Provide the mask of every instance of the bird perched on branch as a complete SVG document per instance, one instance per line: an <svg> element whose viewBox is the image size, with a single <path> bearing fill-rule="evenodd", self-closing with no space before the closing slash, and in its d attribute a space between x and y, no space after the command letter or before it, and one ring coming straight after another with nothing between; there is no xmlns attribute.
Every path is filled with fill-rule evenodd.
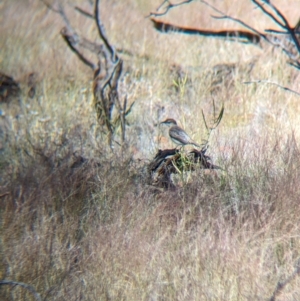
<svg viewBox="0 0 300 301"><path fill-rule="evenodd" d="M178 126L176 121L174 119L170 118L169 118L164 121L160 123L163 124L165 124L169 126L171 126L169 130L169 135L171 139L175 144L184 146L187 145L193 145L197 147L200 147L200 145L193 141L183 129Z"/></svg>

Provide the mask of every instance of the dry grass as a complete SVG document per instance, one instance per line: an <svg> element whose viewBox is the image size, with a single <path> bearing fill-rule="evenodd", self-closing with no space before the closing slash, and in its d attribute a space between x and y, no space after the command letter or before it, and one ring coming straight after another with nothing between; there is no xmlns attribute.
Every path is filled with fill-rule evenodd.
<svg viewBox="0 0 300 301"><path fill-rule="evenodd" d="M300 154L298 147L299 97L269 85L243 85L243 80L268 79L299 91L299 72L286 65L284 55L272 49L243 45L232 42L171 34L165 35L154 31L145 15L158 4L147 1L101 1L103 20L112 43L118 47L133 51L133 57L124 54L125 72L120 87L122 95L127 94L129 102L135 102L127 130L129 144L128 153L121 156L116 145L116 154L111 154L106 145L106 137L97 124L92 104L91 81L92 75L75 57L65 45L59 34L62 23L57 16L47 11L39 1L7 1L0 3L1 14L8 17L0 19L0 70L22 81L30 71L38 74L37 96L31 100L24 96L22 101L0 106L7 114L1 118L0 165L0 278L28 283L40 293L44 300L269 300L280 282L292 275L299 257L300 176L299 172ZM154 191L146 182L145 166L158 149L170 145L155 124L168 116L177 119L197 142L206 138L201 109L211 118L213 97L218 107L224 102L225 114L219 128L211 135L209 154L224 170L213 173L196 172L178 180L179 186L175 191ZM194 8L172 13L177 23L211 28L226 27L221 21L211 20L202 5L200 10ZM212 93L211 80L213 65L235 63L235 69L228 81L222 82ZM0 286L0 300L34 300L25 288ZM295 277L282 290L275 300L300 300L300 278ZM73 25L91 37L97 37L92 23L69 10ZM249 19L246 1L236 1L234 9L230 1L222 1L223 9ZM297 20L297 0L284 7L291 20ZM265 19L256 17L258 27L270 26ZM90 160L79 165L81 156ZM247 71L253 61L252 72Z"/></svg>

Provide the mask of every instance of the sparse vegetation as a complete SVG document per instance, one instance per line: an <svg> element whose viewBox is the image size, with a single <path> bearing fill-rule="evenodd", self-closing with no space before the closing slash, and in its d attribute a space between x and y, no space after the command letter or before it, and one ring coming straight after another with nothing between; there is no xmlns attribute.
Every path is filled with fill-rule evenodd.
<svg viewBox="0 0 300 301"><path fill-rule="evenodd" d="M268 79L299 92L299 71L285 63L285 55L274 49L192 36L164 35L155 31L149 19L144 18L160 1L101 1L101 16L111 43L116 46L123 61L123 73L119 83L119 94L135 104L127 119L126 136L128 147L125 152L112 152L107 143L107 133L101 130L93 104L92 77L89 70L66 46L59 33L63 25L57 15L48 11L42 2L34 0L15 1L5 0L0 5L0 14L8 17L0 19L0 71L19 81L23 96L0 104L0 300L9 300L49 300L300 300L299 258L300 254L300 207L299 96L272 85L243 84L245 76L251 81ZM172 146L158 123L168 117L172 117L179 121L195 141L203 144L209 134L209 146L206 153L221 170L196 170L174 178L175 189L154 188L149 183L147 166L158 150ZM172 18L211 28L225 24L212 19L203 10L203 18L199 18L197 3L172 13ZM251 17L247 1L222 1L222 11L234 11L243 19L254 19L258 28L272 27L267 19L257 19L255 9ZM94 39L98 34L92 22L66 5L72 25ZM221 64L234 66L231 72L223 73L212 94L214 66ZM299 17L299 3L291 1L289 6L282 0L286 14L294 25ZM29 98L26 80L31 73L36 74L35 94ZM222 104L225 108L221 123L211 132L217 121ZM89 11L88 1L77 1L81 7ZM251 72L245 74L246 64L251 64ZM230 80L223 78L229 73Z"/></svg>

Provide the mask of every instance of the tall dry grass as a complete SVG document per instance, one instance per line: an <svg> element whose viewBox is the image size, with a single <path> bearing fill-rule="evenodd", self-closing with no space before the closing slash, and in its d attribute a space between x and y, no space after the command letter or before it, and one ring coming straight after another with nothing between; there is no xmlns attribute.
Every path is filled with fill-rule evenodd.
<svg viewBox="0 0 300 301"><path fill-rule="evenodd" d="M290 277L297 267L300 247L299 233L300 159L298 144L299 100L297 96L269 85L244 85L242 81L250 79L270 79L299 91L298 72L285 64L285 56L273 49L175 34L165 35L155 32L144 16L159 3L144 1L101 1L103 20L112 43L118 47L134 51L134 57L124 55L125 69L120 88L123 95L127 94L129 102L135 102L127 130L128 152L120 156L117 145L115 155L108 150L105 135L97 124L92 104L91 82L92 76L64 44L59 34L62 23L58 16L48 12L39 1L4 1L0 8L2 13L0 44L0 69L20 80L30 72L37 72L39 81L35 99L31 100L26 97L1 108L7 114L1 119L0 194L1 233L0 238L0 279L19 281L32 285L44 300L270 300L275 291L276 300L300 300L300 278L295 275L280 291L275 288ZM209 156L224 170L213 173L198 171L178 179L178 188L173 191L157 191L148 185L145 167L158 148L171 146L167 140L161 138L162 130L154 124L166 117L175 117L198 142L206 138L201 109L210 121L213 98L218 107L224 102L225 114L220 125L210 138ZM211 94L210 84L213 65L233 62L237 65L228 82L224 82ZM35 300L30 292L22 287L0 286L0 300ZM205 16L200 24L198 14L204 15L204 7L175 15L176 21L197 20L201 26L216 28L219 24ZM92 23L69 10L72 22L91 38L97 35ZM234 2L234 12L249 19L246 1ZM296 10L286 6L291 19L296 18ZM231 1L223 1L224 9L233 10ZM258 26L265 26L267 20L256 18ZM245 71L253 61L252 72Z"/></svg>

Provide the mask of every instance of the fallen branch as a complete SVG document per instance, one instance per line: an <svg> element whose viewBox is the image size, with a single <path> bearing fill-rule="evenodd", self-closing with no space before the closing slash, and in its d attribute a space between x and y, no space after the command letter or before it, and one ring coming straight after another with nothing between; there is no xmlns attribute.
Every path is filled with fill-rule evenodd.
<svg viewBox="0 0 300 301"><path fill-rule="evenodd" d="M221 38L229 38L236 41L237 39L244 43L249 43L258 44L260 41L260 34L256 34L248 31L242 30L221 30L217 31L191 28L187 27L178 26L168 23L156 20L151 18L155 29L159 31L164 32L175 31L173 32L188 34L193 35L197 35Z"/></svg>
<svg viewBox="0 0 300 301"><path fill-rule="evenodd" d="M176 148L174 149L158 150L157 154L148 166L149 178L152 182L151 184L162 188L171 189L175 188L174 184L171 177L172 174L180 174L187 171L194 171L197 169L208 169L212 170L221 169L220 167L215 165L211 163L211 159L209 156L205 155L207 148L203 148L199 151L200 150L194 149L187 153L182 153Z"/></svg>
<svg viewBox="0 0 300 301"><path fill-rule="evenodd" d="M250 42L258 43L262 39L268 43L282 50L289 58L288 64L300 69L300 63L299 59L300 53L300 42L296 36L299 32L300 23L299 21L295 27L290 26L288 21L276 6L272 4L270 0L251 0L256 6L258 8L285 31L279 33L281 34L285 34L291 37L292 43L287 38L283 41L277 38L260 32L253 27L241 20L228 15L223 12L204 0L199 0L199 2L209 7L221 16L211 16L216 19L226 19L231 20L239 24L253 32L253 37L249 39L250 33L237 30L238 31L227 31L227 36L234 37L238 35L239 33ZM172 30L176 30L183 33L194 34L198 33L204 35L213 36L211 32L199 31L180 27L170 24L156 21L155 25L156 29L165 31ZM165 0L156 10L156 12L150 13L149 17L158 17L166 14L171 9L191 2L194 0L180 2L175 4ZM215 32L215 36L220 36L225 37L226 33L226 29L225 31ZM164 7L163 13L158 11ZM270 30L266 31L270 33Z"/></svg>

